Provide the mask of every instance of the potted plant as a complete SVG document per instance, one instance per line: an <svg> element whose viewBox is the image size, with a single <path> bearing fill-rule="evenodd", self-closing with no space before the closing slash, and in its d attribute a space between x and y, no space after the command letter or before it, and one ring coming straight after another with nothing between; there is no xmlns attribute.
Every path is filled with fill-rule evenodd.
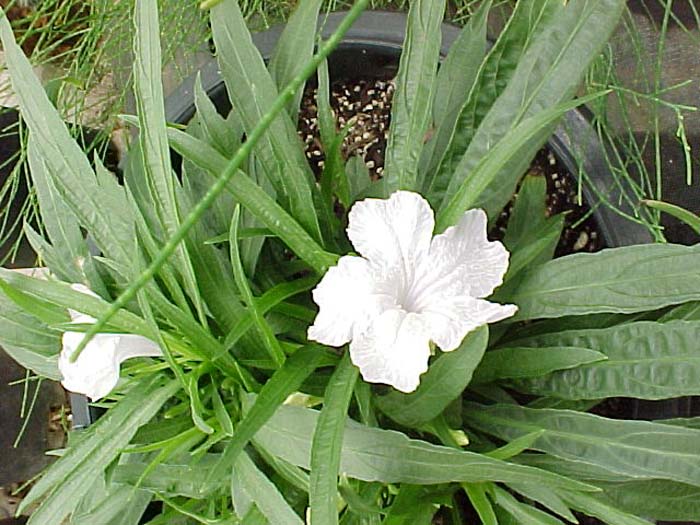
<svg viewBox="0 0 700 525"><path fill-rule="evenodd" d="M617 0L519 3L505 45L478 59L469 84L461 53L448 54L438 73L443 4L421 0L412 4L397 77L383 176L374 180L359 166L346 165L340 151L343 133L331 123L325 62L367 3L361 0L313 54L319 2L304 2L289 22L267 67L251 39L234 0L223 0L210 9L214 41L234 111L221 117L202 86L195 85L197 116L185 129L167 127L162 95L156 2L136 2L135 85L140 133L124 171L124 187L98 164L94 171L67 133L2 19L0 33L30 134L29 155L47 237L29 234L51 273L47 281L1 270L3 322L20 327L24 362L38 373L59 375L69 388L98 399L107 412L79 435L33 487L24 505L40 502L31 523L138 523L151 500L164 505L150 523L319 523L461 523L473 518L486 523L564 523L580 512L608 523L649 523L643 518L688 519L697 515L699 435L693 421L649 422L615 420L585 412L602 398L625 396L653 399L694 394L696 321L673 320L700 298L695 247L646 244L551 259L563 218L546 216L542 178L521 176L562 115L586 99L571 102L579 79L608 37L624 4ZM294 125L305 80L318 71L319 128L326 160L316 182ZM485 6L451 48L484 41ZM512 202L503 242L487 239L487 227ZM172 169L169 145L184 158L178 176ZM101 255L90 255L82 231L88 231ZM503 67L509 75L487 83ZM461 120L473 112L471 128Z"/></svg>

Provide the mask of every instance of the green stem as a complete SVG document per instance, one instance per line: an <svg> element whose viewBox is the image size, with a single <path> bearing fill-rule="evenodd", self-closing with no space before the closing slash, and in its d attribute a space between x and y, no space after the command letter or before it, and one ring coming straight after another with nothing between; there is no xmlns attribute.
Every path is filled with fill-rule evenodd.
<svg viewBox="0 0 700 525"><path fill-rule="evenodd" d="M191 229L226 187L227 184L278 115L295 95L298 90L341 41L344 35L364 10L370 0L358 0L336 30L299 74L295 77L279 95L268 112L262 118L228 164L225 170L188 215L149 265L139 276L115 301L110 307L86 333L84 338L70 357L70 361L74 362L92 338L102 330L113 316L133 299L141 288L149 282L173 253Z"/></svg>

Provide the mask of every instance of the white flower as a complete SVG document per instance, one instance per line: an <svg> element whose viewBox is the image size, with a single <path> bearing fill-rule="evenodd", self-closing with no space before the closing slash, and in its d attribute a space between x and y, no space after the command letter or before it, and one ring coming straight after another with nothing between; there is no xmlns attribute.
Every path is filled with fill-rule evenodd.
<svg viewBox="0 0 700 525"><path fill-rule="evenodd" d="M507 269L509 254L500 242L489 242L486 235L487 217L482 210L468 210L457 224L433 238L434 216L428 202L415 192L399 191L386 200L369 199L356 203L350 211L347 234L360 256L344 256L326 274L313 292L313 298L320 308L314 323L308 330L308 338L330 346L342 346L350 341L350 355L365 381L388 384L403 392L411 392L417 388L421 374L427 371L431 341L446 352L457 349L466 334L480 326L512 316L517 310L517 306L496 304L483 300L499 286Z"/></svg>
<svg viewBox="0 0 700 525"><path fill-rule="evenodd" d="M84 337L84 333L67 331L62 336L62 349L59 356L58 366L62 376L62 384L67 390L86 395L94 401L106 396L118 383L121 363L125 360L133 357L162 356L162 351L157 344L142 336L130 334L115 334L103 333L95 335L74 363L70 363L70 357ZM96 321L93 317L69 309L72 322L82 324L90 324ZM96 296L90 289L81 284L72 284L73 289L89 295Z"/></svg>

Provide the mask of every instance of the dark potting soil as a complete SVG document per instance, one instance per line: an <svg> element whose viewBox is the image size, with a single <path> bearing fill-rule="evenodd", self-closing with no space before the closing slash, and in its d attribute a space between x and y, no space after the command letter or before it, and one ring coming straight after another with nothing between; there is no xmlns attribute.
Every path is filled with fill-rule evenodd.
<svg viewBox="0 0 700 525"><path fill-rule="evenodd" d="M384 167L384 154L390 125L391 105L394 89L394 82L382 80L354 80L335 83L331 86L331 105L336 116L338 130L342 129L352 121L342 147L342 153L346 159L356 155L362 157L373 180L381 178ZM528 173L543 176L547 179L547 215L565 213L565 226L555 256L560 256L578 252L595 252L603 247L602 239L588 204L579 201L579 184L549 149L545 147L537 153ZM306 155L317 177L321 173L325 159L319 134L315 88L309 86L304 94L299 121L299 133L306 146ZM490 235L496 239L502 236L510 211L507 206Z"/></svg>

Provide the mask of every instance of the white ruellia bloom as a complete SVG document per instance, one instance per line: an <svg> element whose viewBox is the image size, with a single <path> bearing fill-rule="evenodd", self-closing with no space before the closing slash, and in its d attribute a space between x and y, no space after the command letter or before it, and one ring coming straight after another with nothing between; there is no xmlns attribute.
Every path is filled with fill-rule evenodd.
<svg viewBox="0 0 700 525"><path fill-rule="evenodd" d="M94 401L106 396L118 383L120 372L120 364L127 359L134 357L155 357L163 355L160 347L154 342L142 336L131 334L118 334L102 333L94 336L74 363L70 363L70 357L84 337L84 333L67 331L62 336L62 349L59 356L58 366L62 376L62 384L67 390L86 395ZM94 324L97 319L73 310L68 310L73 323L84 324ZM89 295L96 296L90 289L81 284L72 284L73 289Z"/></svg>
<svg viewBox="0 0 700 525"><path fill-rule="evenodd" d="M517 310L516 305L501 305L484 300L501 284L508 265L509 253L501 243L487 241L487 215L481 210L475 209L465 212L458 224L433 237L434 217L428 202L417 193L399 190L386 199L367 199L355 204L349 214L348 236L360 256L344 256L327 272L313 292L313 298L320 310L308 333L308 338L324 344L338 347L350 342L350 355L365 381L388 384L403 392L412 392L417 388L421 374L427 370L432 341L445 353L458 348L466 334L480 326L512 316Z"/></svg>

